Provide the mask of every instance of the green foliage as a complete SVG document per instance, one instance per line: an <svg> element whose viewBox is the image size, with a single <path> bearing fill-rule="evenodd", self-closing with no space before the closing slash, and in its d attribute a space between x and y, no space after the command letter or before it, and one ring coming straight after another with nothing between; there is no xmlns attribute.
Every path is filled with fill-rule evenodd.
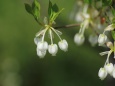
<svg viewBox="0 0 115 86"><path fill-rule="evenodd" d="M32 2L32 6L33 16L36 17L34 18L38 20L40 17L40 5L38 1L36 0L34 0L33 4Z"/></svg>
<svg viewBox="0 0 115 86"><path fill-rule="evenodd" d="M113 16L112 23L115 24L115 10L111 5L111 10L114 17Z"/></svg>
<svg viewBox="0 0 115 86"><path fill-rule="evenodd" d="M40 5L38 1L37 0L33 0L35 1L31 4L33 5L31 7L30 5L25 3L25 8L28 13L32 14L37 22L41 25L43 25L38 21L40 17ZM48 13L49 19L49 23L52 24L62 11L64 9L59 10L59 9L57 5L58 4L54 4L54 6L50 0L49 2Z"/></svg>
<svg viewBox="0 0 115 86"><path fill-rule="evenodd" d="M105 6L110 6L112 2L112 0L102 0L102 5Z"/></svg>
<svg viewBox="0 0 115 86"><path fill-rule="evenodd" d="M50 0L49 3L48 11L48 15L51 19L52 13L52 4Z"/></svg>
<svg viewBox="0 0 115 86"><path fill-rule="evenodd" d="M112 0L84 0L85 3L89 4L93 4L95 2L101 1L103 6L110 6L112 2Z"/></svg>
<svg viewBox="0 0 115 86"><path fill-rule="evenodd" d="M25 8L27 12L34 16L34 17L37 22L40 17L40 5L38 1L37 0L33 0L35 1L33 2L31 7L29 4L25 3Z"/></svg>
<svg viewBox="0 0 115 86"><path fill-rule="evenodd" d="M115 31L111 31L112 36L115 41Z"/></svg>
<svg viewBox="0 0 115 86"><path fill-rule="evenodd" d="M111 5L111 8L113 16L115 16L115 10Z"/></svg>
<svg viewBox="0 0 115 86"><path fill-rule="evenodd" d="M52 5L52 3L53 2L49 1L48 14L50 23L52 23L58 16L62 11L63 9L64 11L64 8L60 10L59 9L57 5L57 4Z"/></svg>
<svg viewBox="0 0 115 86"><path fill-rule="evenodd" d="M31 6L29 4L25 3L25 8L27 12L33 15Z"/></svg>

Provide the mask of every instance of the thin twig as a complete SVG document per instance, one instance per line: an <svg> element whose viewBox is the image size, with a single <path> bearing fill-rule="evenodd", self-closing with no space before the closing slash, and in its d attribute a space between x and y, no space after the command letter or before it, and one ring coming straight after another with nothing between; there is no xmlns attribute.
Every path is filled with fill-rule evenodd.
<svg viewBox="0 0 115 86"><path fill-rule="evenodd" d="M53 28L57 29L64 28L68 28L73 27L80 26L80 24L68 24L70 25L58 26Z"/></svg>

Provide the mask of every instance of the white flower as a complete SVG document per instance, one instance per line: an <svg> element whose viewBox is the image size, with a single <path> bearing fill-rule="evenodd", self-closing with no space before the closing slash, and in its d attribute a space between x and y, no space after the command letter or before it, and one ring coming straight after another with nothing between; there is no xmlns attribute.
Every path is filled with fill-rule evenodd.
<svg viewBox="0 0 115 86"><path fill-rule="evenodd" d="M83 14L80 12L77 13L75 18L77 22L82 22L84 19Z"/></svg>
<svg viewBox="0 0 115 86"><path fill-rule="evenodd" d="M58 50L58 48L56 44L51 44L50 46L49 44L48 50L51 55L52 53L52 56L55 56Z"/></svg>
<svg viewBox="0 0 115 86"><path fill-rule="evenodd" d="M40 51L46 51L48 48L48 43L44 41L45 42L38 42L37 47Z"/></svg>
<svg viewBox="0 0 115 86"><path fill-rule="evenodd" d="M83 14L86 19L90 18L90 15L86 13Z"/></svg>
<svg viewBox="0 0 115 86"><path fill-rule="evenodd" d="M108 74L109 73L111 75L112 75L113 69L114 68L112 63L107 63L109 64L105 65L105 68Z"/></svg>
<svg viewBox="0 0 115 86"><path fill-rule="evenodd" d="M97 44L97 39L98 39L97 35L90 35L89 37L89 41L93 47L94 46Z"/></svg>
<svg viewBox="0 0 115 86"><path fill-rule="evenodd" d="M37 50L37 55L41 58L42 58L46 55L46 51L40 51L38 48Z"/></svg>
<svg viewBox="0 0 115 86"><path fill-rule="evenodd" d="M115 64L114 66L113 72L112 75L114 79L115 77Z"/></svg>
<svg viewBox="0 0 115 86"><path fill-rule="evenodd" d="M107 36L104 34L100 34L98 38L98 41L99 45L103 45L106 41L107 40Z"/></svg>
<svg viewBox="0 0 115 86"><path fill-rule="evenodd" d="M60 49L66 52L68 49L68 44L66 40L64 39L60 41L59 42L58 44Z"/></svg>
<svg viewBox="0 0 115 86"><path fill-rule="evenodd" d="M100 68L99 72L98 73L99 78L102 80L104 80L106 78L107 74L106 70L104 69L106 68Z"/></svg>
<svg viewBox="0 0 115 86"><path fill-rule="evenodd" d="M84 35L77 33L74 37L74 42L78 45L82 45L83 44L85 39Z"/></svg>
<svg viewBox="0 0 115 86"><path fill-rule="evenodd" d="M105 31L110 31L114 30L115 26L115 24L112 24L108 26L105 28Z"/></svg>
<svg viewBox="0 0 115 86"><path fill-rule="evenodd" d="M37 46L38 42L41 42L41 38L36 37L34 38L34 42Z"/></svg>

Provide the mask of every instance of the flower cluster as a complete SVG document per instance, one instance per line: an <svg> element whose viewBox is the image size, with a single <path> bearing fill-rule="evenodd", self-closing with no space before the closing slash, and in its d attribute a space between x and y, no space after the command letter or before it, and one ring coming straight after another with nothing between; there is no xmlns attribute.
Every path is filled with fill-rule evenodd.
<svg viewBox="0 0 115 86"><path fill-rule="evenodd" d="M90 21L90 16L87 12L88 6L88 4L85 4L83 10L83 12L79 11L76 15L75 18L77 22L82 22L80 28L79 33L76 33L74 37L74 42L78 45L82 45L84 43L85 39L84 34L85 30L88 26ZM79 3L82 3L80 0ZM83 4L79 4L77 5L81 5Z"/></svg>
<svg viewBox="0 0 115 86"><path fill-rule="evenodd" d="M100 34L98 40L99 46L101 46L105 43L107 42L107 36L105 34L106 31L110 31L114 30L115 26L115 24L110 24L112 25L107 26L104 30L102 34Z"/></svg>
<svg viewBox="0 0 115 86"><path fill-rule="evenodd" d="M103 4L104 6L103 0L99 1L97 1L99 2L94 4L94 1L92 0L90 0L90 5L89 2L88 4L89 0L84 0L84 2L81 0L77 0L77 5L76 7L77 9L73 11L78 13L76 13L71 14L73 15L76 22L80 23L80 28L79 32L75 34L74 38L74 42L78 45L82 45L84 43L85 39L84 33L87 28L91 28L91 29L94 33L89 36L89 41L93 47L95 45L98 43L100 47L101 46L105 45L111 50L100 53L101 57L102 56L107 54L107 58L103 67L100 68L99 71L98 75L101 80L104 80L108 74L114 78L115 78L115 65L112 64L109 60L111 54L114 53L114 59L115 57L115 30L114 32L115 24L115 10L113 9L111 9L111 11L108 11L108 9L106 6L106 5L110 0L107 1L105 5L105 7L102 11ZM41 58L42 58L46 55L47 51L48 49L48 51L52 56L56 56L56 55L58 51L58 47L62 50L66 52L68 49L68 44L66 40L61 38L60 34L61 35L62 34L59 30L55 29L52 25L56 22L54 22L59 15L62 11L64 9L59 10L57 5L55 4L51 4L53 3L49 0L48 15L48 20L45 16L44 21L44 25L40 20L40 5L38 1L36 0L34 0L34 1L31 6L27 4L25 4L26 9L28 13L32 14L39 25L43 26L43 29L39 31L34 39L34 41L37 46L37 55ZM114 44L111 42L109 40L106 34L106 32L110 32L111 31L113 39L114 39ZM59 40L58 44L54 43L53 38L54 38L54 34L56 34L60 41ZM49 45L45 38L47 33L48 33L48 38L49 36L51 42ZM103 28L105 28L104 30L101 35L100 33L99 35L100 31L98 30ZM71 27L76 25L68 25L65 27ZM106 27L105 29L106 24L105 26L106 23L110 25ZM109 23L107 20L107 19L110 21ZM113 16L110 15L113 14ZM109 15L110 17L110 18L108 17ZM91 4L92 2L92 6ZM108 5L110 5L109 3ZM59 26L58 28L60 28ZM87 3L84 3L85 2ZM110 7L109 9L110 10ZM109 12L106 12L107 11ZM89 32L90 34L90 31Z"/></svg>
<svg viewBox="0 0 115 86"><path fill-rule="evenodd" d="M107 36L105 34L106 31L112 31L115 27L115 25L114 24L110 24L112 25L107 26L104 30L103 34L100 34L98 40L99 45L101 46L105 44L107 45L107 47L111 50L100 53L101 57L102 56L107 54L107 58L106 61L104 65L104 67L100 68L98 75L101 80L104 80L106 78L107 74L111 74L109 75L114 77L112 78L115 78L115 66L111 63L109 62L109 58L113 51L114 55L115 58L115 41L114 44L111 42L107 42Z"/></svg>
<svg viewBox="0 0 115 86"><path fill-rule="evenodd" d="M82 23L80 25L80 29L78 33L75 34L74 38L74 42L79 46L83 44L85 40L85 38L84 33L87 28L93 28L88 26L90 26L90 25L94 27L93 20L93 18L94 20L96 16L97 17L99 13L96 9L91 7L89 9L89 5L85 3L85 4L80 0L78 0L77 5L76 3L77 7L76 5L76 9L78 12L76 14L75 16L74 14L76 22ZM97 39L98 39L96 35L95 34L91 34L89 37L89 41L93 47L94 46L97 44Z"/></svg>
<svg viewBox="0 0 115 86"><path fill-rule="evenodd" d="M113 53L114 51L114 58L115 56L115 43L113 45L111 41L110 43L109 40L107 36L108 31L109 32L112 32L114 30L115 26L115 17L112 16L111 17L112 12L110 11L109 11L104 14L97 9L99 8L100 10L102 3L103 2L96 3L98 4L94 6L96 7L90 5L90 6L86 3L85 3L80 0L78 0L76 6L77 4L76 9L76 11L74 9L74 12L78 11L76 12L78 13L73 13L75 14L74 17L76 21L76 22L81 23L80 25L80 29L78 33L75 34L74 38L74 42L78 45L82 45L84 43L85 39L84 33L87 28L91 28L94 33L89 36L89 41L93 47L94 46L98 43L100 47L101 46L107 45L108 48L110 48L110 51L108 51L100 53L100 55L103 55L108 54L107 59L103 68L100 68L98 75L102 81L107 75L108 74L109 74L115 78L115 68L112 63L109 62L109 58L112 52ZM115 30L113 36L115 42L115 32ZM108 8L103 9L106 11ZM104 30L104 32L102 28L106 28ZM98 34L101 32L102 32L102 34ZM115 13L113 13L114 15L115 16ZM108 27L105 27L106 26Z"/></svg>
<svg viewBox="0 0 115 86"><path fill-rule="evenodd" d="M114 52L114 47L112 43L113 42L107 42L107 47L110 48L110 51L106 51L99 54L102 56L108 54L107 57L106 61L103 68L100 68L98 75L101 80L104 80L106 78L107 74L109 74L115 78L115 66L113 66L113 64L109 62L109 58L112 52Z"/></svg>
<svg viewBox="0 0 115 86"><path fill-rule="evenodd" d="M115 78L115 65L114 67L112 63L110 63L106 64L103 68L100 68L98 75L101 80L104 80L107 76L107 74L111 74L109 75L114 77L112 78Z"/></svg>
<svg viewBox="0 0 115 86"><path fill-rule="evenodd" d="M84 33L86 28L88 27L89 23L89 19L88 19L84 20L84 21L81 25L79 32L80 33L76 33L74 37L74 42L78 45L82 45L83 44L85 40Z"/></svg>
<svg viewBox="0 0 115 86"><path fill-rule="evenodd" d="M47 21L46 23L47 19L45 17L44 19L45 23L44 21L45 26L46 27L37 33L35 38L34 39L35 44L37 45L37 55L41 58L43 58L46 54L47 49L51 55L54 56L57 54L58 50L58 46L59 46L60 49L66 52L68 49L68 44L66 40L61 38L60 36L62 33L58 30L54 29L52 26L48 25ZM56 45L53 41L54 36L53 33L54 33L59 37L60 41L59 40L58 45L57 47L57 43ZM45 36L48 31L49 37L51 40L51 44L49 44L49 46L47 41L45 41Z"/></svg>

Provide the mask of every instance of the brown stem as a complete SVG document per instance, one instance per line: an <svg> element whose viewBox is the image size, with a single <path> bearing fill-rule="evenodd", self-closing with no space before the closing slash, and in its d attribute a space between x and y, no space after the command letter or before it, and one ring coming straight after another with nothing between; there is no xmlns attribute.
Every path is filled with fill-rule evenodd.
<svg viewBox="0 0 115 86"><path fill-rule="evenodd" d="M64 28L68 28L73 27L80 26L80 24L68 24L70 25L58 26L53 28L57 29Z"/></svg>

